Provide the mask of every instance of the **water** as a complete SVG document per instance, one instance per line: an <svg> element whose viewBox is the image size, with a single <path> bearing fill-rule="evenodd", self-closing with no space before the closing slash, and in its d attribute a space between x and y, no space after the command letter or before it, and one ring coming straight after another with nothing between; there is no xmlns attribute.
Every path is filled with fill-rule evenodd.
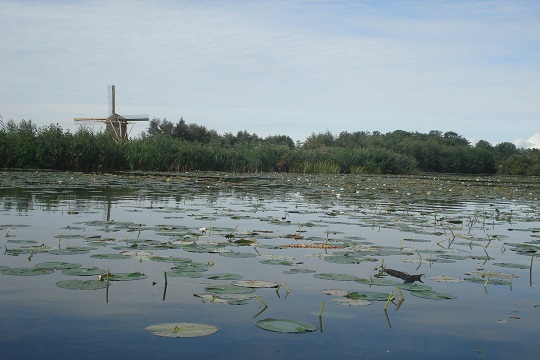
<svg viewBox="0 0 540 360"><path fill-rule="evenodd" d="M30 268L43 262L60 261L107 269L113 274L141 272L147 278L134 281L113 281L106 290L65 290L55 284L61 280L98 278L64 275L59 269L48 275L26 276L0 275L0 346L10 359L44 358L159 358L235 359L256 358L271 359L324 359L342 357L378 359L403 358L457 358L524 359L540 357L538 322L540 308L538 252L540 228L539 179L453 176L314 176L279 174L245 175L202 173L174 173L98 175L92 174L45 172L2 172L0 195L0 244L6 252L0 259L0 268ZM443 300L420 298L403 289L404 300L398 307L399 289L395 286L379 286L351 281L323 280L313 274L345 274L367 279L377 279L381 265L412 274L423 274L423 284L456 298ZM237 274L247 279L274 281L282 286L255 290L267 308L254 296L243 305L209 303L194 295L204 293L207 285L232 283L226 280L210 280L203 275L221 273ZM116 260L94 258L95 254L116 254L127 250L184 258L208 266L200 277L169 277L165 287L164 272L171 273L172 263L154 261L142 255ZM219 327L219 332L205 337L170 339L151 335L144 327L163 322L207 323ZM386 301L375 301L369 306L343 306L334 301L342 297L323 294L324 289L395 294L397 299L385 309ZM318 326L317 331L301 334L286 334L262 330L254 323L265 318L281 318L306 322ZM58 249L91 246L89 253L55 255ZM332 254L358 255L356 263L330 262ZM270 265L259 262L264 259L287 260L291 265ZM248 258L229 257L228 251L253 255ZM284 274L291 269L311 270L315 273ZM255 241L245 247L234 243L240 239ZM520 264L524 268L510 268L508 264ZM282 247L301 244L314 247ZM477 277L481 282L464 280ZM318 316L324 300L322 318Z"/></svg>

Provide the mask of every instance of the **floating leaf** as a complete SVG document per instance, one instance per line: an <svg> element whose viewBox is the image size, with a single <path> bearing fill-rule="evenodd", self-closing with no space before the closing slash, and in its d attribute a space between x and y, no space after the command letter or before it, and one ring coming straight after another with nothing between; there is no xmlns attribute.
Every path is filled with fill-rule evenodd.
<svg viewBox="0 0 540 360"><path fill-rule="evenodd" d="M366 300L362 299L339 298L335 298L337 299L332 299L332 301L340 305L347 306L365 306L369 305L373 303L373 301Z"/></svg>
<svg viewBox="0 0 540 360"><path fill-rule="evenodd" d="M315 331L317 328L317 326L298 321L282 319L267 318L256 322L257 326L265 330L284 333L302 333Z"/></svg>
<svg viewBox="0 0 540 360"><path fill-rule="evenodd" d="M455 299L456 297L450 294L442 293L431 290L415 290L410 292L412 294L411 295L423 298L438 300L451 299Z"/></svg>
<svg viewBox="0 0 540 360"><path fill-rule="evenodd" d="M349 292L350 291L345 290L331 289L325 289L321 291L321 292L328 295L339 296L347 296Z"/></svg>
<svg viewBox="0 0 540 360"><path fill-rule="evenodd" d="M105 281L93 280L64 280L56 283L57 286L64 289L75 290L95 290L104 288L108 285Z"/></svg>
<svg viewBox="0 0 540 360"><path fill-rule="evenodd" d="M255 290L251 288L244 287L232 285L213 285L205 287L205 290L211 293L218 294L244 294L254 292Z"/></svg>
<svg viewBox="0 0 540 360"><path fill-rule="evenodd" d="M256 257L257 255L252 253L236 252L220 252L219 255L227 257L236 258L247 258Z"/></svg>
<svg viewBox="0 0 540 360"><path fill-rule="evenodd" d="M358 277L346 274L330 273L320 273L318 274L314 274L313 276L320 279L330 280L343 281L356 281L360 279Z"/></svg>
<svg viewBox="0 0 540 360"><path fill-rule="evenodd" d="M192 337L197 337L210 335L218 331L217 327L212 325L191 323L161 323L159 324L151 325L145 328L146 330L150 331L152 335L163 337L181 338Z"/></svg>
<svg viewBox="0 0 540 360"><path fill-rule="evenodd" d="M128 281L144 279L147 277L144 273L136 272L132 272L134 273L119 273L109 274L108 277L109 281Z"/></svg>
<svg viewBox="0 0 540 360"><path fill-rule="evenodd" d="M27 276L44 275L54 273L55 269L43 268L38 268L35 267L31 268L10 268L2 270L2 274L6 275L23 276Z"/></svg>
<svg viewBox="0 0 540 360"><path fill-rule="evenodd" d="M356 282L369 285L386 286L391 286L400 285L401 283L397 281L389 279L383 278L373 277L369 279L360 278L356 280Z"/></svg>
<svg viewBox="0 0 540 360"><path fill-rule="evenodd" d="M206 274L204 277L208 279L217 280L238 280L242 278L242 276L238 274L222 273L217 273L213 274Z"/></svg>
<svg viewBox="0 0 540 360"><path fill-rule="evenodd" d="M238 286L252 288L274 288L279 286L280 284L275 282L258 280L240 280L236 281L233 281L232 284Z"/></svg>
<svg viewBox="0 0 540 360"><path fill-rule="evenodd" d="M360 300L377 301L386 301L388 298L388 293L366 292L350 292L346 297L350 299Z"/></svg>
<svg viewBox="0 0 540 360"><path fill-rule="evenodd" d="M94 267L92 268L78 268L66 269L61 272L65 275L76 276L94 276L101 275L107 272L107 270L105 269L101 269Z"/></svg>
<svg viewBox="0 0 540 360"><path fill-rule="evenodd" d="M90 257L98 259L105 259L109 260L122 259L129 259L132 257L128 255L118 254L94 254L90 256Z"/></svg>
<svg viewBox="0 0 540 360"><path fill-rule="evenodd" d="M35 265L36 268L45 269L51 269L55 270L70 269L81 267L82 265L78 263L58 262L42 262L44 263L39 263Z"/></svg>
<svg viewBox="0 0 540 360"><path fill-rule="evenodd" d="M292 268L292 269L284 271L283 272L283 273L288 274L292 274L309 273L314 273L317 271L309 269L304 269Z"/></svg>
<svg viewBox="0 0 540 360"><path fill-rule="evenodd" d="M521 264L509 263L494 263L493 265L495 266L508 268L525 269L530 269L530 265Z"/></svg>

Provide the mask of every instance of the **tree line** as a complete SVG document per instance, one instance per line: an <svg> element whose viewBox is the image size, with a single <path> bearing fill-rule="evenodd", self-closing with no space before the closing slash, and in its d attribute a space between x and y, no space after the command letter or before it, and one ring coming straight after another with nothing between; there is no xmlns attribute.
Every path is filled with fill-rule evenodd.
<svg viewBox="0 0 540 360"><path fill-rule="evenodd" d="M487 174L540 175L540 149L520 149L508 141L493 145L483 139L472 146L467 139L454 132L431 131L427 133L411 132L399 130L387 133L359 131L333 134L329 131L312 134L302 142L294 142L288 135L275 135L264 137L245 131L221 134L204 126L179 120L176 124L167 120L154 118L149 123L148 129L135 138L128 141L117 141L111 134L86 127L81 127L73 133L54 124L38 127L29 120L0 122L0 168L34 168L82 171L154 170L163 171L175 171L202 170L237 172L266 172L283 171L301 173L358 173L407 174L421 172Z"/></svg>

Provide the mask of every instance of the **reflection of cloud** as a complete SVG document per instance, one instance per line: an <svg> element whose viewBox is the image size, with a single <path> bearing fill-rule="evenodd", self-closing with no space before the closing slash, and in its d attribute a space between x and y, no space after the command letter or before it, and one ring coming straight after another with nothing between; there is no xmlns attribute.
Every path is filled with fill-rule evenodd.
<svg viewBox="0 0 540 360"><path fill-rule="evenodd" d="M533 148L540 149L540 132L538 132L530 136L526 141L522 138L517 139L513 142L517 147L526 148Z"/></svg>

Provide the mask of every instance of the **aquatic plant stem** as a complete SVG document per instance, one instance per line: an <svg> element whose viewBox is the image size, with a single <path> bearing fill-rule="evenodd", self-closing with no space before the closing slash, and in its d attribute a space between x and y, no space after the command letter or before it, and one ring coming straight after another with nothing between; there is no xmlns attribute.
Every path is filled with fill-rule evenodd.
<svg viewBox="0 0 540 360"><path fill-rule="evenodd" d="M322 317L322 315L324 307L324 299L321 304L319 313L319 317Z"/></svg>

